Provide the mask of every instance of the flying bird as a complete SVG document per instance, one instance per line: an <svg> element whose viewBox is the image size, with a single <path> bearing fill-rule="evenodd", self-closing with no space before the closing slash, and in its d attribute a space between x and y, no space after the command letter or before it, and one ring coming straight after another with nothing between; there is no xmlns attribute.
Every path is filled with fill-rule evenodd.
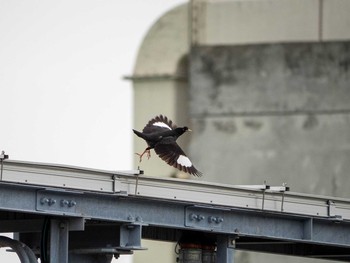
<svg viewBox="0 0 350 263"><path fill-rule="evenodd" d="M140 154L136 153L140 158L140 163L144 154L147 154L148 160L150 157L150 150L154 149L157 155L168 164L180 170L196 176L200 176L203 174L197 170L189 159L184 152L176 142L179 137L186 132L191 131L188 127L178 127L169 119L165 116L159 115L150 120L147 125L143 128L142 132L133 129L133 132L139 137L143 139L147 142L148 147Z"/></svg>

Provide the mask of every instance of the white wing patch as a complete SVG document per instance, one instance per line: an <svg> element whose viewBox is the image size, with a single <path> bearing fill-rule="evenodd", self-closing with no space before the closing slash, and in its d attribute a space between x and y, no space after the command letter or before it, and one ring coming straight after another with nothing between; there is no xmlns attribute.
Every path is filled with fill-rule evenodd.
<svg viewBox="0 0 350 263"><path fill-rule="evenodd" d="M169 127L166 123L162 122L156 122L152 124L155 126L166 128L170 130L172 130L171 127Z"/></svg>
<svg viewBox="0 0 350 263"><path fill-rule="evenodd" d="M177 160L177 163L185 167L191 167L192 165L191 161L190 160L187 156L181 155L180 155Z"/></svg>

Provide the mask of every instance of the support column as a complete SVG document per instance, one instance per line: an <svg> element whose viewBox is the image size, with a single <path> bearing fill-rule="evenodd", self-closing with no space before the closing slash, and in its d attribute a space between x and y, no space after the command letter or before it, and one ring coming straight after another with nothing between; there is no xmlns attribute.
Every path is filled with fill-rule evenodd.
<svg viewBox="0 0 350 263"><path fill-rule="evenodd" d="M68 221L64 220L62 220L52 219L50 223L50 263L68 263L68 245L69 229L69 225Z"/></svg>
<svg viewBox="0 0 350 263"><path fill-rule="evenodd" d="M230 238L227 236L218 236L217 241L217 248L216 261L222 263L233 263L234 261L234 239Z"/></svg>

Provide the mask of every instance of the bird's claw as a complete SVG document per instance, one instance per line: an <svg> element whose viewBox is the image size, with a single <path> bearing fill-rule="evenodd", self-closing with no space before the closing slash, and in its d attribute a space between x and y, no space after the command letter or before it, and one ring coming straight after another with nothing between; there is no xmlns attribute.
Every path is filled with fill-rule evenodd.
<svg viewBox="0 0 350 263"><path fill-rule="evenodd" d="M141 164L142 159L142 155L138 153L134 153L139 156L139 161Z"/></svg>
<svg viewBox="0 0 350 263"><path fill-rule="evenodd" d="M139 156L140 159L139 160L140 164L142 162L142 158L145 153L147 153L147 158L150 159L151 155L150 150L145 150L142 154L138 153L134 153Z"/></svg>

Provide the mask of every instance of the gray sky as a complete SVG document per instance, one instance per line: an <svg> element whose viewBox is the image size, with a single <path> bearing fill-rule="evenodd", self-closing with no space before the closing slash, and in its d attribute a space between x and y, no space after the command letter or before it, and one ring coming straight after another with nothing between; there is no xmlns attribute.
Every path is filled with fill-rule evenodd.
<svg viewBox="0 0 350 263"><path fill-rule="evenodd" d="M132 169L132 94L131 83L121 79L126 75L131 75L139 45L150 26L164 13L185 0L151 0L147 1L137 0L120 1L114 0L63 0L59 1L47 0L0 0L0 151L4 149L11 159L29 161L65 164L109 170L123 170ZM8 259L2 248L0 254L0 262L20 262Z"/></svg>

